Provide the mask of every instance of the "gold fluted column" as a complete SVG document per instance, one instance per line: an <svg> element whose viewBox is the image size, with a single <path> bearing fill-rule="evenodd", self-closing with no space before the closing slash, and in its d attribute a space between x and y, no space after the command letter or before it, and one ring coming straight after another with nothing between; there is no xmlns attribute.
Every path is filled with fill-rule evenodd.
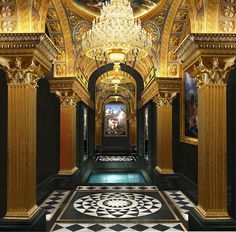
<svg viewBox="0 0 236 232"><path fill-rule="evenodd" d="M6 69L8 80L8 144L7 167L7 211L4 219L29 219L37 212L39 208L36 204L36 85L37 81L40 77L40 67L36 65L34 59L31 60L31 64L25 68L22 67L22 58L16 58L14 64L8 69Z"/></svg>
<svg viewBox="0 0 236 232"><path fill-rule="evenodd" d="M154 78L153 80L144 91L139 102L139 106L140 108L152 99L156 103L157 111L156 113L157 117L157 126L156 131L157 137L156 141L157 145L156 153L157 157L157 163L156 170L163 174L169 174L173 173L172 154L172 102L176 95L180 90L181 83L181 79L179 78L159 77L161 78Z"/></svg>
<svg viewBox="0 0 236 232"><path fill-rule="evenodd" d="M198 169L198 205L195 209L204 221L214 220L228 219L227 204L227 143L226 106L226 83L228 74L232 67L235 67L236 59L235 40L236 34L208 34L194 33L187 36L183 42L176 51L177 56L182 63L183 69L198 80ZM196 216L192 217L195 224L201 223L193 218Z"/></svg>
<svg viewBox="0 0 236 232"><path fill-rule="evenodd" d="M226 171L227 163L226 156L227 152L226 139L226 84L207 84L199 88L198 116L199 122L198 126L199 130L198 149L198 203L197 210L207 219L228 218L227 207L227 175Z"/></svg>
<svg viewBox="0 0 236 232"><path fill-rule="evenodd" d="M95 140L96 146L101 146L101 140L102 132L102 128L101 119L97 118L96 121L95 136Z"/></svg>
<svg viewBox="0 0 236 232"><path fill-rule="evenodd" d="M156 167L157 171L163 174L171 174L175 172L173 172L172 151L172 103L173 99L176 95L175 91L174 93L165 93L163 97L159 94L155 99L157 112L156 111L157 119L157 153L157 165Z"/></svg>
<svg viewBox="0 0 236 232"><path fill-rule="evenodd" d="M31 218L38 208L36 205L36 88L28 84L17 84L9 83L8 86L8 156L7 163L8 161L7 180L7 212L5 218L10 219L12 218L27 219Z"/></svg>
<svg viewBox="0 0 236 232"><path fill-rule="evenodd" d="M137 146L137 131L136 116L134 119L130 119L129 123L130 125L130 144L134 147L136 148Z"/></svg>
<svg viewBox="0 0 236 232"><path fill-rule="evenodd" d="M81 86L79 82L76 78L72 77L67 77L63 78L54 78L50 79L50 84L51 92L56 94L56 95L60 100L60 166L59 175L73 175L78 169L76 166L76 109L76 105L78 101L82 99L89 104L89 96Z"/></svg>
<svg viewBox="0 0 236 232"><path fill-rule="evenodd" d="M61 102L60 109L60 167L59 174L62 175L71 175L75 173L78 169L76 166L76 106L77 102L79 99L78 95L72 90L70 91L56 91L56 95L60 98L60 104Z"/></svg>
<svg viewBox="0 0 236 232"><path fill-rule="evenodd" d="M71 175L76 172L78 168L76 166L76 106L74 105L67 105L61 104L60 109L60 169L59 174L62 175Z"/></svg>
<svg viewBox="0 0 236 232"><path fill-rule="evenodd" d="M25 221L30 221L37 211L41 214L39 208L36 204L36 101L37 83L38 79L42 77L44 72L51 70L53 60L60 53L45 33L0 33L0 64L4 69L7 75L8 81L8 129L7 168L7 206L5 219L9 219Z"/></svg>

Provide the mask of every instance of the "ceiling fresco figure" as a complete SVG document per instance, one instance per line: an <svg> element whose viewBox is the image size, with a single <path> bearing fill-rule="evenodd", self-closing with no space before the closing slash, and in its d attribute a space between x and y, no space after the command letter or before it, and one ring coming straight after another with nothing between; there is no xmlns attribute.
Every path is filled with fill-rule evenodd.
<svg viewBox="0 0 236 232"><path fill-rule="evenodd" d="M143 14L146 13L151 10L155 7L160 3L160 0L130 0L131 4L132 7L134 11L134 15L137 16L138 14L138 16ZM82 0L84 1L73 0L73 2L87 11L88 11L94 14L98 14L102 6L102 2L103 3L107 2L104 0Z"/></svg>

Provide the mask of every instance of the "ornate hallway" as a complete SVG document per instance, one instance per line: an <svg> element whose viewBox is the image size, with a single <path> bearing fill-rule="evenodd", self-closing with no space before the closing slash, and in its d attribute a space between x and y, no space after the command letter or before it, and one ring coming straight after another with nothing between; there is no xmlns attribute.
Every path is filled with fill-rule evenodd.
<svg viewBox="0 0 236 232"><path fill-rule="evenodd" d="M26 0L0 0L0 231L212 231L236 231L236 225L236 0Z"/></svg>

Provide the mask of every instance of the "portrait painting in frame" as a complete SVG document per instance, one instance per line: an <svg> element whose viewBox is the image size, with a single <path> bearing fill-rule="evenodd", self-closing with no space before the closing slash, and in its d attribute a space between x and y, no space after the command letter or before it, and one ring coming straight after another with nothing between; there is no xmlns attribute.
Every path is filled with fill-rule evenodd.
<svg viewBox="0 0 236 232"><path fill-rule="evenodd" d="M104 136L107 137L116 137L127 136L127 112L126 105L123 103L107 103L109 104L105 104L104 127Z"/></svg>
<svg viewBox="0 0 236 232"><path fill-rule="evenodd" d="M185 72L184 75L181 94L181 140L188 143L193 144L197 144L198 140L198 94L197 79L190 76L189 72Z"/></svg>

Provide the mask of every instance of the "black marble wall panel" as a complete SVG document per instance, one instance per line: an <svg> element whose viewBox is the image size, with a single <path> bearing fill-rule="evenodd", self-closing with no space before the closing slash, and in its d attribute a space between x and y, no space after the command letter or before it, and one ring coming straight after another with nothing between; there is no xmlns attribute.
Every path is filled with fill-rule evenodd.
<svg viewBox="0 0 236 232"><path fill-rule="evenodd" d="M236 155L235 157L236 151L236 69L230 73L227 84L227 158L228 168L227 166L228 174L227 172L228 180L228 208L230 216L234 218L236 221Z"/></svg>
<svg viewBox="0 0 236 232"><path fill-rule="evenodd" d="M183 174L186 177L191 181L196 184L197 184L198 174L198 147L197 145L193 145L186 143L181 142L180 139L180 97L179 95L174 99L173 104L173 156L173 167L175 172Z"/></svg>
<svg viewBox="0 0 236 232"><path fill-rule="evenodd" d="M37 160L37 186L45 181L52 176L57 174L59 170L60 160L60 106L59 99L54 95L50 93L50 88L48 80L45 77L38 82L37 95Z"/></svg>

